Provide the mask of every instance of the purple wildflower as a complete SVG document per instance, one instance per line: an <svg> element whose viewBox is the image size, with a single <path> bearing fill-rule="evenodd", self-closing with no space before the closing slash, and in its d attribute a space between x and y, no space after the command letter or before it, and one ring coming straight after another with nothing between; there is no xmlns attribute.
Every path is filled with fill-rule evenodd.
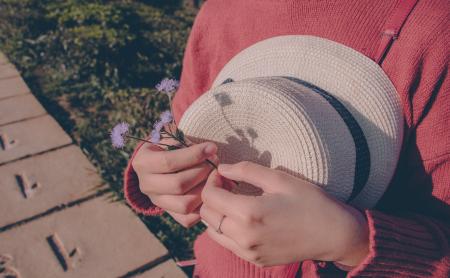
<svg viewBox="0 0 450 278"><path fill-rule="evenodd" d="M165 78L158 84L157 84L155 88L160 92L162 92L169 95L170 94L177 89L179 85L179 81L172 79Z"/></svg>
<svg viewBox="0 0 450 278"><path fill-rule="evenodd" d="M167 110L162 113L161 112L160 119L163 124L167 124L171 122L173 119L172 113L168 110Z"/></svg>
<svg viewBox="0 0 450 278"><path fill-rule="evenodd" d="M158 144L160 142L161 136L159 131L155 129L156 130L152 130L151 135L150 141L154 144Z"/></svg>
<svg viewBox="0 0 450 278"><path fill-rule="evenodd" d="M156 129L159 133L160 132L164 125L165 124L161 121L156 121L153 126L155 131Z"/></svg>
<svg viewBox="0 0 450 278"><path fill-rule="evenodd" d="M114 127L111 132L111 139L113 147L118 148L123 148L125 144L125 142L124 135L128 132L129 126L129 124L125 122L121 122L115 126Z"/></svg>

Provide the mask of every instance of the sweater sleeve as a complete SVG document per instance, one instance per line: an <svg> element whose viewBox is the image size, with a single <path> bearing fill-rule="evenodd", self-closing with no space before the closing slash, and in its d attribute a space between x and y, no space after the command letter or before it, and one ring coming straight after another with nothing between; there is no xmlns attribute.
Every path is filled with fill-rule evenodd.
<svg viewBox="0 0 450 278"><path fill-rule="evenodd" d="M368 220L370 235L370 252L363 262L349 273L350 277L361 276L450 277L450 251L449 246L450 228L450 130L447 126L450 121L450 81L448 76L449 58L448 42L450 38L448 29L438 34L429 42L429 46L420 57L409 89L409 98L405 105L410 106L409 133L394 181L383 198L378 210L367 210L366 215Z"/></svg>
<svg viewBox="0 0 450 278"><path fill-rule="evenodd" d="M408 126L402 152L396 174L389 188L375 209L365 211L369 229L369 253L360 264L347 273L346 277L450 277L450 130L448 126L450 119L450 80L448 76L449 59L448 42L450 37L448 29L429 40L429 47L420 54L410 67L394 65L392 70L405 70L397 73L403 81L409 78L404 88L408 93L403 101L407 125ZM308 261L303 269L312 269L313 277L341 277L345 275L334 264ZM404 62L399 58L395 63L400 64Z"/></svg>
<svg viewBox="0 0 450 278"><path fill-rule="evenodd" d="M202 35L206 26L203 23L203 7L206 3L202 7L197 15L188 39L183 59L183 66L180 81L180 85L172 101L172 109L176 123L178 123L182 116L182 114L190 104L201 92L205 91L207 84L207 78L204 78L208 72L203 60L198 57L198 53L200 50L200 43L202 39ZM149 197L142 193L139 187L139 180L137 175L132 166L132 162L136 154L145 143L140 143L135 149L124 172L124 176L123 187L126 200L135 211L147 215L160 215L164 213L164 210L152 203Z"/></svg>
<svg viewBox="0 0 450 278"><path fill-rule="evenodd" d="M145 215L160 215L164 212L163 209L155 205L151 202L150 198L141 192L139 186L139 180L137 175L132 166L132 161L139 150L145 143L141 142L135 149L129 161L124 173L124 194L127 201L130 205L136 212L141 213Z"/></svg>
<svg viewBox="0 0 450 278"><path fill-rule="evenodd" d="M449 277L450 273L449 246L450 233L448 224L424 215L414 214L398 217L387 214L377 211L366 211L366 215L368 219L370 234L370 250L369 255L359 266L349 273L349 277L358 277L363 276L378 277L386 275L398 277ZM446 171L450 171L448 165Z"/></svg>
<svg viewBox="0 0 450 278"><path fill-rule="evenodd" d="M394 181L375 210L366 210L370 234L370 252L360 265L347 274L351 277L369 276L374 277L386 276L405 277L450 277L450 251L449 246L450 228L450 130L447 125L450 120L450 81L448 77L449 58L448 43L450 37L448 30L439 34L434 40L430 40L429 47L417 61L418 65L413 76L406 104L410 109L410 116L408 120L409 130Z"/></svg>

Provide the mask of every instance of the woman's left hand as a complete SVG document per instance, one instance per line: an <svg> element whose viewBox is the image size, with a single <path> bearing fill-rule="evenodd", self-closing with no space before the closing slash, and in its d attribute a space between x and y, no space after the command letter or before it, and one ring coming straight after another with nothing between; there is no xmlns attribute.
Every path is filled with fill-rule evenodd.
<svg viewBox="0 0 450 278"><path fill-rule="evenodd" d="M202 220L208 224L207 232L211 238L240 257L259 266L272 266L307 260L331 261L348 266L354 266L360 263L368 253L368 227L364 216L357 210L333 198L316 185L288 174L279 170L272 169L246 161L235 164L220 164L218 170L214 170L210 175L202 193L203 206L199 209ZM265 192L259 196L250 196L235 194L223 188L222 184L227 180L222 177L232 180L246 182L261 188ZM220 228L222 234L216 231L223 214L225 216Z"/></svg>

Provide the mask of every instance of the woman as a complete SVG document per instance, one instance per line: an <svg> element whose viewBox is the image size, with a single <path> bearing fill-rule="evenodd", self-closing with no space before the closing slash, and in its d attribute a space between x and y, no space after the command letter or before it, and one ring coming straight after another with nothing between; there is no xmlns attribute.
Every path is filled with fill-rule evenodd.
<svg viewBox="0 0 450 278"><path fill-rule="evenodd" d="M177 122L190 104L210 87L216 75L229 60L243 49L261 40L279 35L302 34L325 38L346 45L379 62L399 93L406 122L403 148L395 176L388 190L375 208L361 212L332 198L306 181L248 162L219 166L218 171L213 171L204 161L209 159L217 163L217 146L209 142L170 152L161 152L149 145L138 147L126 170L125 191L127 199L136 210L147 215L155 215L166 211L183 226L190 227L202 219L209 227L197 240L194 247L197 263L194 274L200 277L294 277L297 273L307 277L340 276L449 277L449 238L450 130L446 127L450 118L450 101L448 72L450 35L448 25L450 6L448 1L411 1L402 9L398 9L402 1L359 1L231 0L209 0L202 7L193 26L185 53L180 86L173 102L174 115ZM296 188L295 193L263 203L243 203L238 196L222 190L223 177L254 184L263 188L276 180L279 186ZM222 215L231 215L238 210L239 216L223 218ZM399 38L390 44L392 36L396 35L401 30ZM293 218L302 219L302 223L291 223ZM257 246L263 239L264 248Z"/></svg>

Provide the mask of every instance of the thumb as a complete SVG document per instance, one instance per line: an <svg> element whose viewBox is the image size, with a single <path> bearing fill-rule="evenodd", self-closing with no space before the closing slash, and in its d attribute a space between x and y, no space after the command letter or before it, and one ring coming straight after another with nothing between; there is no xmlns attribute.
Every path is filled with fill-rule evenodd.
<svg viewBox="0 0 450 278"><path fill-rule="evenodd" d="M246 182L253 185L261 188L264 192L271 193L280 192L281 183L282 179L279 171L251 162L247 161L243 161L235 164L219 164L218 168L218 172L224 177L233 180Z"/></svg>

